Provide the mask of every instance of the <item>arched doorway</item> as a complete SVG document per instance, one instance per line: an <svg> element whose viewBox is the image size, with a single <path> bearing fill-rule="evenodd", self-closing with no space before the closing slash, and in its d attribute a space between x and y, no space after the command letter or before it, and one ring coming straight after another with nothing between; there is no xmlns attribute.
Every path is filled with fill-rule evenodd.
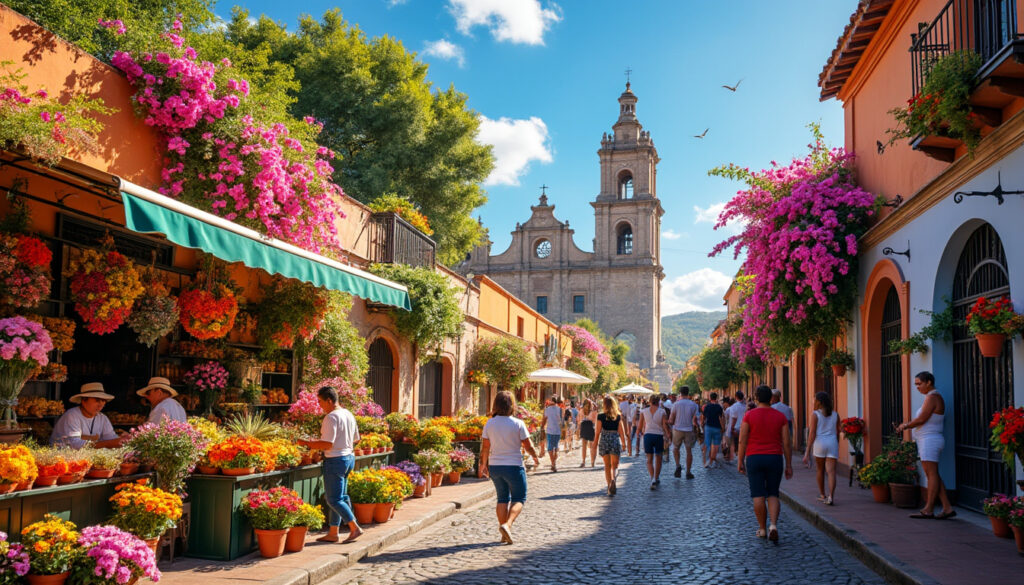
<svg viewBox="0 0 1024 585"><path fill-rule="evenodd" d="M989 441L989 423L994 412L1013 404L1012 340L1008 340L1000 358L985 358L981 356L974 338L964 326L954 329L953 356L953 395L953 411L954 417L956 482L960 505L981 511L983 499L995 493L1014 493L1014 472L1004 465L999 455L992 450ZM999 297L1010 294L1005 253L999 236L991 225L984 224L972 233L961 252L954 277L952 301L955 319L963 320L978 297Z"/></svg>
<svg viewBox="0 0 1024 585"><path fill-rule="evenodd" d="M372 391L373 400L382 407L385 413L392 413L392 399L394 364L393 355L389 344L383 338L379 338L370 345L368 352L369 362L369 369L367 375L367 385Z"/></svg>
<svg viewBox="0 0 1024 585"><path fill-rule="evenodd" d="M420 365L418 418L422 420L442 415L443 363L440 361L432 361Z"/></svg>
<svg viewBox="0 0 1024 585"><path fill-rule="evenodd" d="M880 430L883 445L894 433L894 426L904 422L903 407L903 378L902 355L889 349L890 341L902 339L902 315L899 296L895 286L890 286L886 295L881 322L880 366L881 380L880 389L881 405L881 421Z"/></svg>

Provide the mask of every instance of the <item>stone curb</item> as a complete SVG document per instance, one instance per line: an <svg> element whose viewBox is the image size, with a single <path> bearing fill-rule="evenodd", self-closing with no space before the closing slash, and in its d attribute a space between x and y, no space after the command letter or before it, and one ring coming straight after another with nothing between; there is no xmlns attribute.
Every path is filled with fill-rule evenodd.
<svg viewBox="0 0 1024 585"><path fill-rule="evenodd" d="M890 583L898 585L939 585L939 582L923 573L914 567L897 559L875 543L859 539L859 532L838 521L827 518L791 495L784 489L780 489L781 499L791 508L812 525L837 542L855 557Z"/></svg>
<svg viewBox="0 0 1024 585"><path fill-rule="evenodd" d="M345 554L333 554L321 556L302 568L291 569L273 578L263 581L262 585L315 585L327 580L356 563L367 555L378 552L442 520L474 505L494 497L492 485L488 482L477 491L452 502L448 502L438 506L425 515L399 528L380 534L372 541L359 541L356 548L347 550Z"/></svg>

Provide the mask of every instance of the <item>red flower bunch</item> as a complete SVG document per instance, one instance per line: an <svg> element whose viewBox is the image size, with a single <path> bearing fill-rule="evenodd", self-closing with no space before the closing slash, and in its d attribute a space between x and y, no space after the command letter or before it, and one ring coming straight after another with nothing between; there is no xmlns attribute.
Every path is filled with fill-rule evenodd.
<svg viewBox="0 0 1024 585"><path fill-rule="evenodd" d="M129 316L134 302L144 291L137 271L130 260L112 248L113 240L106 240L102 250L83 250L78 257L72 259L69 269L71 298L75 303L75 309L86 323L86 327L90 332L101 335L115 331Z"/></svg>
<svg viewBox="0 0 1024 585"><path fill-rule="evenodd" d="M972 307L966 318L966 323L971 334L999 334L1014 335L1018 333L1016 315L1013 309L1013 305L1008 297L1004 296L994 302L985 297L980 297Z"/></svg>
<svg viewBox="0 0 1024 585"><path fill-rule="evenodd" d="M995 413L990 423L991 433L990 442L994 450L999 451L1002 455L1005 463L1012 469L1014 464L1013 460L1015 455L1019 457L1024 461L1024 407L1008 407Z"/></svg>
<svg viewBox="0 0 1024 585"><path fill-rule="evenodd" d="M227 335L234 325L235 318L238 312L238 303L234 293L228 286L222 284L214 287L213 291L202 289L193 289L185 291L180 295L177 302L180 310L179 320L186 331L196 338L201 340L222 338Z"/></svg>
<svg viewBox="0 0 1024 585"><path fill-rule="evenodd" d="M49 293L51 284L50 269L52 253L43 241L33 236L25 234L0 234L0 302L20 307L31 307L36 305Z"/></svg>
<svg viewBox="0 0 1024 585"><path fill-rule="evenodd" d="M841 430L846 436L854 435L863 436L865 429L865 422L862 418L856 417L851 417L840 420L840 426Z"/></svg>

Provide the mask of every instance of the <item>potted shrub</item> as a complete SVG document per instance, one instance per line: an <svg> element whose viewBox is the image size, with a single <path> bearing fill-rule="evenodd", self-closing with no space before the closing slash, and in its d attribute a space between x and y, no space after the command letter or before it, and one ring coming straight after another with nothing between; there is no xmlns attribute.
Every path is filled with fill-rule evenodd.
<svg viewBox="0 0 1024 585"><path fill-rule="evenodd" d="M411 436L417 427L417 420L413 415L395 412L385 416L384 419L388 426L388 436L396 443L403 442L406 438Z"/></svg>
<svg viewBox="0 0 1024 585"><path fill-rule="evenodd" d="M134 582L144 576L154 581L158 581L162 575L158 569L154 551L143 541L136 536L113 526L91 526L83 528L77 540L83 554L71 570L71 581L76 584L101 585L121 585L127 582Z"/></svg>
<svg viewBox="0 0 1024 585"><path fill-rule="evenodd" d="M372 468L352 472L348 479L348 493L356 520L361 526L373 522L375 505L384 501L383 491L384 483Z"/></svg>
<svg viewBox="0 0 1024 585"><path fill-rule="evenodd" d="M109 520L110 524L133 534L144 541L155 554L161 534L174 527L182 514L182 500L178 495L147 485L147 480L143 479L135 482L128 482L118 485L114 494L109 500L112 504L113 514Z"/></svg>
<svg viewBox="0 0 1024 585"><path fill-rule="evenodd" d="M165 417L158 423L147 423L132 430L125 445L133 450L137 457L152 464L157 472L157 483L159 488L172 492L182 492L186 478L206 451L207 441L204 435L186 422L173 421Z"/></svg>
<svg viewBox="0 0 1024 585"><path fill-rule="evenodd" d="M918 456L916 444L912 441L902 441L900 437L893 435L883 454L889 461L890 476L889 483L893 505L902 508L912 508L918 505L919 490L917 484L917 464Z"/></svg>
<svg viewBox="0 0 1024 585"><path fill-rule="evenodd" d="M450 451L454 438L454 434L449 428L439 425L426 422L420 424L417 429L413 438L417 449L421 450L434 450L444 452Z"/></svg>
<svg viewBox="0 0 1024 585"><path fill-rule="evenodd" d="M972 307L967 315L966 320L969 332L975 336L982 356L995 358L1002 354L1004 343L1008 335L1012 337L1019 332L1012 303L1008 297L1004 296L994 302L985 297L980 297Z"/></svg>
<svg viewBox="0 0 1024 585"><path fill-rule="evenodd" d="M252 491L243 498L240 504L241 511L248 517L255 531L261 556L268 558L280 556L284 552L288 530L294 523L295 516L304 502L295 490L282 486L266 490Z"/></svg>
<svg viewBox="0 0 1024 585"><path fill-rule="evenodd" d="M253 473L257 467L262 465L267 451L261 440L252 437L233 435L216 444L207 451L207 456L212 464L218 466L225 475L241 476Z"/></svg>
<svg viewBox="0 0 1024 585"><path fill-rule="evenodd" d="M285 548L286 552L299 552L304 549L305 538L309 530L319 530L325 522L325 516L320 506L305 503L300 506L293 519L293 525L289 528L286 540Z"/></svg>
<svg viewBox="0 0 1024 585"><path fill-rule="evenodd" d="M447 475L448 482L452 484L458 484L461 478L461 474L467 472L473 468L476 458L473 452L463 446L458 446L449 453L450 469Z"/></svg>
<svg viewBox="0 0 1024 585"><path fill-rule="evenodd" d="M8 542L8 537L6 533L0 531L0 583L9 584L18 583L21 577L25 576L28 572L30 568L30 560L29 555L22 544L16 543Z"/></svg>
<svg viewBox="0 0 1024 585"><path fill-rule="evenodd" d="M995 536L1002 538L1009 538L1014 535L1008 522L1009 517L1014 505L1014 499L1000 493L983 500L983 510L989 519Z"/></svg>
<svg viewBox="0 0 1024 585"><path fill-rule="evenodd" d="M400 506L403 500L414 492L414 487L408 476L403 472L393 468L386 467L376 471L384 483L381 497L383 501L376 504L374 511L374 521L378 523L387 522L392 516L395 509Z"/></svg>
<svg viewBox="0 0 1024 585"><path fill-rule="evenodd" d="M853 354L845 350L837 348L832 348L827 351L820 362L821 369L831 367L834 375L838 377L844 376L847 370L854 370L855 361Z"/></svg>
<svg viewBox="0 0 1024 585"><path fill-rule="evenodd" d="M67 580L71 568L79 554L77 539L79 535L74 524L48 513L43 520L31 524L22 529L20 540L29 554L30 572L25 576L30 585L60 585Z"/></svg>
<svg viewBox="0 0 1024 585"><path fill-rule="evenodd" d="M221 394L228 385L229 375L228 370L217 361L208 361L197 364L185 374L182 380L187 387L190 394L201 396L203 413L207 414L211 413Z"/></svg>

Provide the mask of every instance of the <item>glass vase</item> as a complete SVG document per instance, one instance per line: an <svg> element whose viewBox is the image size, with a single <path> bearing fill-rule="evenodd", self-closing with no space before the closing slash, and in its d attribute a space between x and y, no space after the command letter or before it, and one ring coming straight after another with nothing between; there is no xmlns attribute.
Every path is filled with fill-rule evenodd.
<svg viewBox="0 0 1024 585"><path fill-rule="evenodd" d="M16 428L17 424L15 408L17 404L19 395L25 383L37 366L36 361L16 360L0 361L0 427L7 429Z"/></svg>

